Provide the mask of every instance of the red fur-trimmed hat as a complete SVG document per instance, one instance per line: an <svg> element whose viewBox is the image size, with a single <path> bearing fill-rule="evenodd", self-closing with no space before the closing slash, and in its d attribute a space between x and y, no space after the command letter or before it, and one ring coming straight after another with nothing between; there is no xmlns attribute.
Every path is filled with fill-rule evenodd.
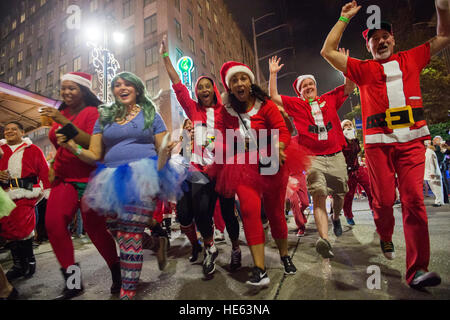
<svg viewBox="0 0 450 320"><path fill-rule="evenodd" d="M220 70L221 80L224 87L227 93L230 89L229 88L229 82L232 76L237 73L242 72L247 74L250 78L252 83L254 83L255 79L255 77L253 73L250 68L246 65L238 62L233 61L229 61L225 63L224 63Z"/></svg>
<svg viewBox="0 0 450 320"><path fill-rule="evenodd" d="M301 93L300 92L301 84L304 80L308 79L312 79L316 85L317 88L317 82L313 75L302 75L298 77L297 78L294 82L293 85L294 90L298 97L302 97Z"/></svg>
<svg viewBox="0 0 450 320"><path fill-rule="evenodd" d="M72 81L89 89L92 90L92 75L91 75L87 73L79 72L71 72L66 74L61 77L61 82L66 81L64 80Z"/></svg>

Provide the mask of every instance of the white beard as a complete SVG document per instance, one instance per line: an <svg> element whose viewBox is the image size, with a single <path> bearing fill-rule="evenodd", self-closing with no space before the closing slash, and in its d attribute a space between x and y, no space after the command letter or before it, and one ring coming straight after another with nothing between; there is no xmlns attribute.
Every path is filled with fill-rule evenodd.
<svg viewBox="0 0 450 320"><path fill-rule="evenodd" d="M355 130L353 129L345 129L343 132L343 133L346 138L346 139L350 140L354 140L356 137Z"/></svg>
<svg viewBox="0 0 450 320"><path fill-rule="evenodd" d="M388 59L391 55L391 53L389 50L381 54L377 52L375 54L375 60L384 60Z"/></svg>

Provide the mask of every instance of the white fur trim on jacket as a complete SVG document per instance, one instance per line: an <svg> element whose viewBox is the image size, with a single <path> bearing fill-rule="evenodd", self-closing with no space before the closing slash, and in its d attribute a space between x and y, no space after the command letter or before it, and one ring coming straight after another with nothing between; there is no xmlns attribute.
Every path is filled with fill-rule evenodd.
<svg viewBox="0 0 450 320"><path fill-rule="evenodd" d="M21 199L23 198L32 199L42 196L43 192L41 188L36 188L35 186L32 191L21 188L7 189L7 193L12 200Z"/></svg>

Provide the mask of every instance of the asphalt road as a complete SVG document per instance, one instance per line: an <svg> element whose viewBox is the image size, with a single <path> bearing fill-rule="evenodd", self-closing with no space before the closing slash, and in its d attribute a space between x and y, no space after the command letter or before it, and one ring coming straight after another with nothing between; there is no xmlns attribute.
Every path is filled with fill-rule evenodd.
<svg viewBox="0 0 450 320"><path fill-rule="evenodd" d="M396 258L392 261L385 259L381 252L373 220L366 200L355 200L353 206L356 225L352 227L348 226L343 215L341 219L344 232L340 238L335 237L330 223L331 242L334 250L335 258L331 260L321 258L315 251L315 242L318 237L313 216L309 215L305 237L297 238L295 232L295 224L292 216L289 220L289 251L298 270L295 275L284 275L283 270L274 241L269 236L266 247L266 265L271 282L268 288L257 290L248 288L245 284L252 266L250 251L246 245L243 231L241 232L242 268L231 274L228 269L231 248L228 240L217 244L220 251L216 271L212 278L204 279L200 262L193 265L189 264L190 246L186 238L177 230L172 233L171 249L169 251L169 263L164 271L158 271L156 258L151 251L144 250L144 265L136 299L147 300L340 300L413 300L417 299L444 300L450 299L450 250L448 246L450 242L450 211L448 205L438 208L431 207L432 198L426 198L431 244L430 270L438 272L442 279L441 285L422 292L409 288L404 281L405 267L405 248L400 205L394 207L396 225L393 238L396 250ZM63 287L63 281L58 264L49 244L45 242L35 250L37 261L37 272L32 279L18 279L13 283L20 293L20 299L30 300L49 300L58 296ZM111 282L109 269L88 238L74 240L76 251L76 261L80 263L85 293L74 299L79 300L113 300L118 299L109 293ZM377 283L368 278L373 274L374 270L380 270L379 288L369 289L367 283ZM8 253L2 253L0 259L3 267L6 271L12 264Z"/></svg>

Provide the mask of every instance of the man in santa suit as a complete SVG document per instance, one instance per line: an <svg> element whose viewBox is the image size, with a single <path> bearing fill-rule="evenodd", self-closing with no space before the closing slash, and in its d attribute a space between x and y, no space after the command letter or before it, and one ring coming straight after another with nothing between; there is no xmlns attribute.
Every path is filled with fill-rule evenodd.
<svg viewBox="0 0 450 320"><path fill-rule="evenodd" d="M344 135L347 143L343 150L344 155L346 160L348 177L348 186L349 190L344 199L344 214L349 225L356 225L353 218L352 207L353 198L358 184L363 188L367 195L370 207L372 210L372 196L370 186L370 182L367 169L359 164L358 155L361 150L359 139L356 136L352 121L346 119L341 122Z"/></svg>
<svg viewBox="0 0 450 320"><path fill-rule="evenodd" d="M333 230L336 236L342 236L342 229L339 216L343 206L345 195L348 191L347 182L347 173L345 160L342 149L346 144L337 112L349 95L355 89L355 84L346 79L344 84L325 94L318 96L317 83L314 75L303 75L298 77L293 84L294 90L298 97L283 96L278 93L277 84L277 74L284 65L280 65L280 58L274 57L269 60L269 68L270 74L269 83L271 100L284 108L288 115L292 117L298 133L298 143L309 149L314 156L310 167L307 171L307 188L313 199L315 221L320 236L316 244L316 251L324 258L333 258L334 256L328 236L328 217L326 209L326 199L330 193L333 197Z"/></svg>
<svg viewBox="0 0 450 320"><path fill-rule="evenodd" d="M34 274L36 266L32 243L35 225L35 206L37 201L44 196L48 197L50 185L48 179L48 166L42 151L27 138L23 139L24 133L23 125L14 121L6 124L4 132L5 139L0 140L0 147L3 154L0 160L0 184L17 206L8 216L0 219L0 238L7 240L7 246L11 251L14 263L13 267L6 274L9 281L24 276L28 278Z"/></svg>
<svg viewBox="0 0 450 320"><path fill-rule="evenodd" d="M359 86L361 96L364 140L367 163L373 196L374 219L380 239L381 250L388 259L394 259L394 246L392 240L394 225L393 205L395 200L395 173L398 178L406 246L406 281L413 289L439 285L441 280L437 273L428 271L430 248L427 217L423 197L422 186L424 174L425 158L424 140L430 139L430 134L425 121L420 86L420 73L429 62L432 55L436 54L450 44L450 0L436 0L437 18L437 35L429 41L415 48L394 54L395 41L392 26L385 22L363 32L367 49L373 56L372 60L361 61L342 54L336 49L347 25L361 8L354 0L343 6L340 17L325 41L321 54L332 66L341 71Z"/></svg>

